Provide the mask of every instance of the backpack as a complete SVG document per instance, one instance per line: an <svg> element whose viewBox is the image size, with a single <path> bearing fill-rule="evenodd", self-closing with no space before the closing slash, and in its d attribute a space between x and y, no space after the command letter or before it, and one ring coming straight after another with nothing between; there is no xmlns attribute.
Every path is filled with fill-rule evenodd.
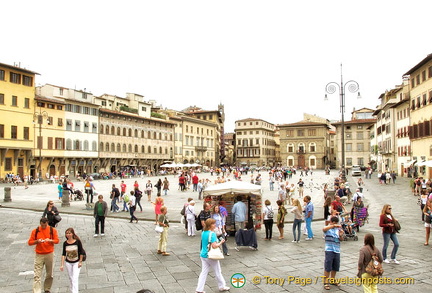
<svg viewBox="0 0 432 293"><path fill-rule="evenodd" d="M271 209L267 207L266 207L268 211L267 216L267 218L272 219L273 219L274 215L273 209L271 207Z"/></svg>
<svg viewBox="0 0 432 293"><path fill-rule="evenodd" d="M371 251L372 258L371 259L367 266L366 265L365 271L369 274L373 276L380 276L382 275L384 271L382 267L382 265L379 261L378 257L377 256L374 252Z"/></svg>
<svg viewBox="0 0 432 293"><path fill-rule="evenodd" d="M185 204L180 212L180 213L183 217L185 214L185 209L186 207Z"/></svg>
<svg viewBox="0 0 432 293"><path fill-rule="evenodd" d="M135 193L136 199L140 200L142 197L142 192L140 190L136 190Z"/></svg>

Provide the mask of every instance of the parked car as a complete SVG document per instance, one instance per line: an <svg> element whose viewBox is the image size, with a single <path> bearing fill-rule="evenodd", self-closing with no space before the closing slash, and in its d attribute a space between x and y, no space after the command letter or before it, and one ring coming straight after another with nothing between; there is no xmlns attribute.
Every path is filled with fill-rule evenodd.
<svg viewBox="0 0 432 293"><path fill-rule="evenodd" d="M359 166L353 166L351 170L351 175L354 176L361 176L362 174L361 167Z"/></svg>

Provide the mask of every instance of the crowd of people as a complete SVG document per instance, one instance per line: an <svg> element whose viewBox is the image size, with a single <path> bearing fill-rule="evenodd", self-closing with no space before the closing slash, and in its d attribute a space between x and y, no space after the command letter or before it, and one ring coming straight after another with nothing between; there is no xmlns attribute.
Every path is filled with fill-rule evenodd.
<svg viewBox="0 0 432 293"><path fill-rule="evenodd" d="M230 255L226 242L229 235L227 228L228 211L223 201L215 203L204 199L202 193L208 186L227 182L232 179L242 181L246 172L239 169L226 169L214 180L199 178L197 173L191 170L178 172L178 192L188 192L197 193L184 204L185 230L188 237L195 237L201 229L201 249L200 254L202 269L198 282L196 292L202 292L210 269L214 270L220 291L229 290L223 277L219 261L207 259L207 250L209 246L221 248L225 257ZM289 211L292 219L292 243L299 243L303 235L305 241L311 241L317 238L312 229L315 208L308 191L317 185L309 185L301 178L292 183L293 174L298 174L302 177L309 176L309 182L313 182L313 170L297 170L293 169L281 170L275 169L268 172L269 190L278 195L274 207L269 199L264 200L262 208L261 223L264 228L265 236L264 240L269 241L273 239L273 228L275 223L281 240L288 237L284 232ZM324 198L324 225L321 236L325 239L324 289L329 290L331 283L340 267L340 242L346 233L352 234L354 228L359 228L354 224L353 213L366 207L362 190L364 183L360 177L354 192L340 176L334 179L332 188L327 183L319 187ZM140 201L144 192L147 196L147 200L154 206L155 218L155 225L163 227L157 246L157 254L169 256L167 249L168 243L169 221L163 196L167 196L170 189L169 179L147 180L141 192L138 181L134 181L133 188L129 191L123 179L118 187L113 183L110 195L110 203L105 202L103 195L98 195L98 200L94 203L95 237L104 236L105 220L110 209L112 213L124 211L130 213L130 224L139 220L134 214L138 206L142 210ZM366 267L375 254L380 262L398 264L397 255L399 244L397 233L397 220L392 213L392 205L385 204L382 209L379 220L384 244L381 251L376 247L374 236L368 233L364 237L364 246L360 251L358 274L359 278L376 278L366 272ZM66 267L69 274L71 288L78 288L78 277L82 262L83 247L73 228L68 228L65 233L66 239L62 255L61 268ZM413 194L420 197L421 205L421 217L425 224L426 234L425 245L429 245L432 207L431 182L422 178L417 178L412 181ZM238 196L230 211L236 231L247 228L248 210L243 198ZM57 223L55 218L59 213L53 201L49 201L43 215L43 221L38 229L42 230L46 220L47 225L55 230ZM87 203L93 203L93 196L95 188L94 181L87 177L84 183ZM59 183L59 200L63 190L70 190L71 197L74 190L73 182L66 179ZM264 182L262 173L250 174L250 183L260 185ZM35 287L40 285L41 267L39 261L37 270L35 261ZM29 245L43 244L32 234L29 240ZM47 237L45 230L43 237L52 245L56 243L55 237ZM52 281L47 273L45 291L49 291ZM49 261L42 260L48 272L51 268ZM204 200L203 206L198 208L196 200ZM391 242L393 247L390 253L386 253ZM38 281L36 277L36 271L40 272ZM73 257L72 250L69 246L73 246Z"/></svg>

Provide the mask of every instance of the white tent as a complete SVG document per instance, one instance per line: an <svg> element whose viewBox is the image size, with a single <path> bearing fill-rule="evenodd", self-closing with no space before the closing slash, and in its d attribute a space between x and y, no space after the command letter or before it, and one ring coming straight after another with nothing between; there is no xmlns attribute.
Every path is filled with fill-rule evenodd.
<svg viewBox="0 0 432 293"><path fill-rule="evenodd" d="M262 195L262 191L261 186L245 182L239 181L227 181L229 182L214 185L207 187L203 192L204 196L211 195L221 195L229 193L238 194L245 194Z"/></svg>

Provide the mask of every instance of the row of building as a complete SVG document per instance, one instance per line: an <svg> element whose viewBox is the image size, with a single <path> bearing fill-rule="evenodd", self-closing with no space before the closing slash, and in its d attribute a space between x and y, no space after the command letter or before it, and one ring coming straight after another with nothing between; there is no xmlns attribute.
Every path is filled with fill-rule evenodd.
<svg viewBox="0 0 432 293"><path fill-rule="evenodd" d="M380 171L394 170L401 176L420 175L431 177L431 168L417 165L421 162L431 160L432 156L432 54L428 56L403 75L402 84L380 95L377 109L353 110L350 121L334 122L314 115L304 114L304 119L295 123L276 125L261 119L249 118L235 121L235 133L225 133L224 128L225 117L223 104L218 105L217 110L204 110L193 105L181 111L164 108L152 100L146 101L143 95L128 93L123 97L106 94L97 97L85 90L77 90L50 84L35 87L35 79L38 73L14 65L0 64L0 179L10 173L42 178L65 175L73 177L85 173L109 173L126 169L157 171L164 162L193 163L214 168L223 164L254 167L292 166L315 169L342 167L342 140L345 150L345 166L349 168L354 165L369 166ZM343 125L344 140L341 139Z"/></svg>

